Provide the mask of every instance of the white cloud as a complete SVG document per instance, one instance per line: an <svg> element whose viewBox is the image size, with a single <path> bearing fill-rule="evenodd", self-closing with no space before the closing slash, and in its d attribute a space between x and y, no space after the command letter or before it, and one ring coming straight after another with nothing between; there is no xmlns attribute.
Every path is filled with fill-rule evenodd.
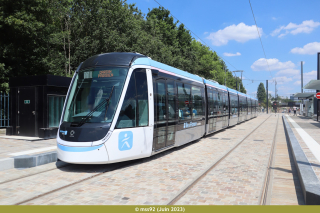
<svg viewBox="0 0 320 213"><path fill-rule="evenodd" d="M233 54L235 53L223 53L224 56L229 56L227 57L235 56L239 56L242 54L238 52L237 53Z"/></svg>
<svg viewBox="0 0 320 213"><path fill-rule="evenodd" d="M294 82L294 85L299 86L301 85L301 81L298 81Z"/></svg>
<svg viewBox="0 0 320 213"><path fill-rule="evenodd" d="M305 86L310 80L316 80L317 76L317 71L313 70L313 71L303 73L303 80ZM300 73L292 77L295 79L301 80L301 73L299 72ZM299 81L300 83L301 85L301 81Z"/></svg>
<svg viewBox="0 0 320 213"><path fill-rule="evenodd" d="M235 40L235 41L243 43L248 41L252 39L256 39L260 37L259 36L255 25L249 26L243 23L240 23L237 25L234 24L216 32L211 32L207 38L207 39L211 40L213 45L217 46L226 45L229 41L230 40ZM261 36L263 32L262 28L258 28Z"/></svg>
<svg viewBox="0 0 320 213"><path fill-rule="evenodd" d="M280 76L280 77L273 78L272 80L277 82L277 85L282 85L289 82L293 80L291 77L284 76Z"/></svg>
<svg viewBox="0 0 320 213"><path fill-rule="evenodd" d="M317 54L315 53L320 52L320 42L312 42L314 43L309 43L303 46L305 47L301 48L298 47L291 49L291 53L300 54L310 54L308 55Z"/></svg>
<svg viewBox="0 0 320 213"><path fill-rule="evenodd" d="M277 87L278 92L277 93L280 97L280 94L284 95L284 94L288 95L292 94L292 92L293 88L291 87L284 86L281 86Z"/></svg>
<svg viewBox="0 0 320 213"><path fill-rule="evenodd" d="M282 35L281 33L278 37L280 38L286 35L284 32Z"/></svg>
<svg viewBox="0 0 320 213"><path fill-rule="evenodd" d="M311 33L314 29L320 25L320 22L315 22L312 20L307 20L305 21L304 21L300 24L291 23L291 22L286 26L281 26L273 31L271 34L272 36L276 36L277 35L281 32L284 31L283 33L278 36L279 38L284 36L290 33L294 35L301 33Z"/></svg>
<svg viewBox="0 0 320 213"><path fill-rule="evenodd" d="M294 90L292 89L298 90L299 93L301 90L301 74L299 70L292 70L295 71L295 72L288 76L291 78L287 78L286 76L277 77L278 84L282 84L290 82L289 79L295 80L296 81L292 84L291 82L288 86L287 84L287 90ZM305 85L311 80L316 79L317 71L314 70L309 72L303 73L303 85ZM276 75L281 72L280 70ZM284 74L286 73L281 73ZM282 81L284 82L279 82Z"/></svg>
<svg viewBox="0 0 320 213"><path fill-rule="evenodd" d="M275 74L277 75L275 76L281 76L283 75L287 76L291 76L298 75L300 71L295 69L284 69L286 70L281 70Z"/></svg>
<svg viewBox="0 0 320 213"><path fill-rule="evenodd" d="M277 18L273 17L272 16L272 20L277 20Z"/></svg>
<svg viewBox="0 0 320 213"><path fill-rule="evenodd" d="M204 32L204 35L208 34L208 32Z"/></svg>
<svg viewBox="0 0 320 213"><path fill-rule="evenodd" d="M289 61L285 62L281 62L277 59L276 58L270 59L260 58L251 65L251 69L254 71L269 71L269 69L272 70L279 70L292 69L296 66L295 65L293 62ZM268 64L267 62L268 60Z"/></svg>

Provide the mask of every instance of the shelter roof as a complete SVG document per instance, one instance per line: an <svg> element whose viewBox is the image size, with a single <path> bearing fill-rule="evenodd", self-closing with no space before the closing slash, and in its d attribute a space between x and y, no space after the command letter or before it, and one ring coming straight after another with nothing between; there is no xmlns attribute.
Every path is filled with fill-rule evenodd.
<svg viewBox="0 0 320 213"><path fill-rule="evenodd" d="M320 80L311 80L308 84L303 87L305 89L311 89L320 90Z"/></svg>
<svg viewBox="0 0 320 213"><path fill-rule="evenodd" d="M307 99L311 97L314 97L315 93L296 93L295 92L294 97L298 97L300 99Z"/></svg>

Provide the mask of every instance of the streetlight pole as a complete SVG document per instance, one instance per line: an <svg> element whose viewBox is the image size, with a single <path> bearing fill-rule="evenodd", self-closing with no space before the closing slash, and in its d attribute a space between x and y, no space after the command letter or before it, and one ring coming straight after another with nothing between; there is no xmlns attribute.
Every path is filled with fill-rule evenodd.
<svg viewBox="0 0 320 213"><path fill-rule="evenodd" d="M245 72L242 70L237 70L232 72L241 72L241 83L242 81L242 72ZM240 81L239 83L239 92L240 90Z"/></svg>

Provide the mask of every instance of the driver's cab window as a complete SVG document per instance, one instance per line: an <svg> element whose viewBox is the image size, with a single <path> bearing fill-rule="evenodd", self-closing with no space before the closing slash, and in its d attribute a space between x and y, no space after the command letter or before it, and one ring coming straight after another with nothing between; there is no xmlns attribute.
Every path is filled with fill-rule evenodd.
<svg viewBox="0 0 320 213"><path fill-rule="evenodd" d="M147 78L145 69L137 69L133 71L130 80L122 106L116 126L116 128L126 128L135 127L148 126L148 93Z"/></svg>

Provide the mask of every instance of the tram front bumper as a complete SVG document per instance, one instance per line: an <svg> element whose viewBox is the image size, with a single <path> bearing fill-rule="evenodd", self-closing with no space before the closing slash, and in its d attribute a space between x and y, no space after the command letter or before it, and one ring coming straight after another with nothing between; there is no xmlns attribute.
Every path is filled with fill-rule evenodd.
<svg viewBox="0 0 320 213"><path fill-rule="evenodd" d="M85 147L77 147L65 146L58 143L57 144L57 151L58 159L65 162L69 163L80 164L104 164L108 163L109 159L108 158L108 154L105 145L103 144L97 146Z"/></svg>

